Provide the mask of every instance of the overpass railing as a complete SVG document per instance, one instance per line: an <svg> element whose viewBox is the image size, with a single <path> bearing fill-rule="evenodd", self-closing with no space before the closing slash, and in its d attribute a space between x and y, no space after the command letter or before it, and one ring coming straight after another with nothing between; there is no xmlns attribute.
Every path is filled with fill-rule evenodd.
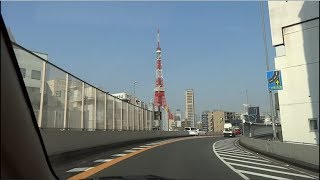
<svg viewBox="0 0 320 180"><path fill-rule="evenodd" d="M142 102L138 105L132 104L117 98L102 90L80 79L48 61L47 56L48 55L30 51L13 42L12 43L24 81L38 124L39 128L51 128L81 130L119 130L142 131L151 130L154 117L153 108L154 107Z"/></svg>

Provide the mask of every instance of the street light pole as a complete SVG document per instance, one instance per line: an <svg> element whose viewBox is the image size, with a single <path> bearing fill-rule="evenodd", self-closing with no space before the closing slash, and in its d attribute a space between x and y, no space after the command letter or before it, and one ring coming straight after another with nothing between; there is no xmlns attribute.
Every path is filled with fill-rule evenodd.
<svg viewBox="0 0 320 180"><path fill-rule="evenodd" d="M268 51L267 47L266 36L264 20L264 14L263 1L261 1L260 4L261 13L262 25L263 41L264 42L265 56L267 71L269 71L270 70L268 58ZM276 132L275 122L273 110L273 102L272 91L270 90L268 90L269 94L269 99L271 115L272 124L273 132L273 139L275 140L277 139Z"/></svg>
<svg viewBox="0 0 320 180"><path fill-rule="evenodd" d="M135 105L136 105L135 100L135 85L137 82L138 81L134 81L133 85L134 85L133 89L134 87L133 98L134 103L133 103L134 105L133 109L134 107L133 112L133 130L135 130L135 108L136 110Z"/></svg>
<svg viewBox="0 0 320 180"><path fill-rule="evenodd" d="M133 95L134 105L136 105L135 94L135 85L139 82L135 81L134 80L133 86L134 84L134 90Z"/></svg>

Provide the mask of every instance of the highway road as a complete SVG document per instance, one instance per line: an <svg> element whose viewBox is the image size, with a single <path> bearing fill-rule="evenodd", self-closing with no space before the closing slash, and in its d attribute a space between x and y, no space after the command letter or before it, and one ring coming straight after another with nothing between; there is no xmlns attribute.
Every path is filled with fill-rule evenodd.
<svg viewBox="0 0 320 180"><path fill-rule="evenodd" d="M308 171L302 171L290 165L273 160L247 150L239 146L237 138L210 137L204 136L202 137L191 137L170 139L132 145L108 151L97 155L93 155L76 162L56 168L56 172L61 179L69 178L72 179L98 179L98 177L120 177L112 179L137 179L148 176L156 176L165 179L224 179L228 180L241 179L319 179L318 173L308 173Z"/></svg>

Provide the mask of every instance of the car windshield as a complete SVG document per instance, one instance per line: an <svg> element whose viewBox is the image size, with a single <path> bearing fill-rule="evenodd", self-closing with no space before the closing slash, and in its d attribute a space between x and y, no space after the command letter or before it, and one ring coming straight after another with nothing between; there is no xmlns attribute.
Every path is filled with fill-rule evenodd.
<svg viewBox="0 0 320 180"><path fill-rule="evenodd" d="M93 179L106 176L122 176L143 175L158 176L170 179L294 179L301 178L318 179L319 175L292 170L291 166L271 160L266 161L260 154L264 154L290 160L302 168L319 170L319 162L314 160L319 155L319 135L319 1L172 1L1 1L1 16L4 22L2 36L9 39L1 42L1 68L5 54L2 49L8 49L12 63L17 70L17 77L4 82L20 82L24 91L37 132L42 139L38 141L45 146L46 162L59 179ZM8 96L0 94L7 103L0 102L5 112L6 104L20 105L14 100L18 95ZM10 92L3 84L0 92ZM9 136L15 143L23 140ZM9 157L21 158L18 153ZM17 132L13 125L9 131ZM10 75L3 72L1 78ZM260 153L248 153L258 149ZM2 43L9 43L8 48Z"/></svg>

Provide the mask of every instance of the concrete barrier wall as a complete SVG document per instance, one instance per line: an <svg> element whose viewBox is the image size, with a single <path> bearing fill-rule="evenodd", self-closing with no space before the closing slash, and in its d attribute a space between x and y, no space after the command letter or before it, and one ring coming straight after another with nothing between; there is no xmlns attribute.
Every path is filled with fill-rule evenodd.
<svg viewBox="0 0 320 180"><path fill-rule="evenodd" d="M250 138L246 137L241 137L240 140L240 144L243 146L258 152L295 164L302 166L309 169L315 170L319 170L319 146L315 145L294 144L290 143L285 143L277 141L271 141L259 139Z"/></svg>
<svg viewBox="0 0 320 180"><path fill-rule="evenodd" d="M91 148L119 143L132 141L152 139L157 138L162 138L177 137L188 136L188 132L178 131L164 132L166 131L64 131L53 129L41 129L41 133L46 147L47 152L49 156L63 153L73 151Z"/></svg>

